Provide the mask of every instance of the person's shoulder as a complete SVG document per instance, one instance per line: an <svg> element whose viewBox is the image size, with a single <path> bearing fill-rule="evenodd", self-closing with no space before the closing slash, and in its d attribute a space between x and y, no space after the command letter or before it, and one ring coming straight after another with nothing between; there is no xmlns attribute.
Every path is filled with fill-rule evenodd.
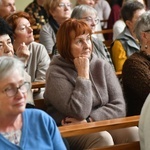
<svg viewBox="0 0 150 150"><path fill-rule="evenodd" d="M113 26L113 29L122 28L122 32L125 27L126 26L123 20L120 19L116 21Z"/></svg>
<svg viewBox="0 0 150 150"><path fill-rule="evenodd" d="M92 41L98 43L102 43L100 44L104 43L100 40L98 39L100 38L95 38L97 37L92 36Z"/></svg>
<svg viewBox="0 0 150 150"><path fill-rule="evenodd" d="M106 8L106 6L109 7L110 7L109 3L105 0L100 0L101 5L105 6Z"/></svg>
<svg viewBox="0 0 150 150"><path fill-rule="evenodd" d="M47 50L46 49L44 45L40 43L36 42L32 42L28 45L30 46L28 47L31 52L32 54L33 52L33 55L37 54L40 55L47 55L48 56ZM36 57L37 56L35 56L35 57ZM40 56L39 55L39 57L40 57Z"/></svg>
<svg viewBox="0 0 150 150"><path fill-rule="evenodd" d="M47 113L42 110L34 108L29 108L31 109L26 109L24 113L29 117L30 117L33 118L31 117L41 118L45 117L46 118L51 118Z"/></svg>
<svg viewBox="0 0 150 150"><path fill-rule="evenodd" d="M44 48L45 50L45 46L43 44L36 42L31 42L29 45L29 50L31 46L33 48L38 48L36 50L39 48Z"/></svg>
<svg viewBox="0 0 150 150"><path fill-rule="evenodd" d="M132 54L132 55L128 57L124 64L126 66L127 64L130 68L131 66L132 65L138 67L136 68L141 67L140 64L144 64L143 65L145 64L144 59L145 61L145 57L143 57L142 53L139 51Z"/></svg>
<svg viewBox="0 0 150 150"><path fill-rule="evenodd" d="M105 65L110 64L105 60L103 59L98 57L96 54L92 53L92 56L91 63L96 65L101 64L99 65L104 65L107 64Z"/></svg>
<svg viewBox="0 0 150 150"><path fill-rule="evenodd" d="M46 24L42 26L41 30L49 30L53 28L51 26L48 21Z"/></svg>

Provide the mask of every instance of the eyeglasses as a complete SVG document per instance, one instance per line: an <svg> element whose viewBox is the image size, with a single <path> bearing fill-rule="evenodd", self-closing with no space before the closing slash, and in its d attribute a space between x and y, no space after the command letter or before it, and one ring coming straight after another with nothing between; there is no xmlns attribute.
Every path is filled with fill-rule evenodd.
<svg viewBox="0 0 150 150"><path fill-rule="evenodd" d="M70 3L60 3L58 6L61 8L70 7L71 9L72 4Z"/></svg>
<svg viewBox="0 0 150 150"><path fill-rule="evenodd" d="M81 18L83 19L90 23L91 23L95 22L93 23L98 24L100 22L98 18L93 19L92 17L84 17L86 18Z"/></svg>
<svg viewBox="0 0 150 150"><path fill-rule="evenodd" d="M146 30L143 32L150 32L150 29Z"/></svg>
<svg viewBox="0 0 150 150"><path fill-rule="evenodd" d="M30 87L30 83L28 82L24 82L23 84L18 87L11 86L11 87L5 89L3 92L5 92L8 97L12 97L16 95L18 92L19 89L22 93L26 93L29 89Z"/></svg>

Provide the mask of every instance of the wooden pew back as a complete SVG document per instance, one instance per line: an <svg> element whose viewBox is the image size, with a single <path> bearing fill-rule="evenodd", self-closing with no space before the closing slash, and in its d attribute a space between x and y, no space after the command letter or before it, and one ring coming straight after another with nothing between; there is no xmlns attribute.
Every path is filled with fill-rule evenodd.
<svg viewBox="0 0 150 150"><path fill-rule="evenodd" d="M139 121L139 116L131 116L133 117L129 117L114 119L101 121L93 122L89 123L79 124L64 126L59 127L60 132L63 137L68 137L80 135L93 133L102 131L118 129L135 126L137 126ZM139 141L135 142L121 144L110 146L105 147L101 148L93 148L90 150L140 150L140 145Z"/></svg>
<svg viewBox="0 0 150 150"><path fill-rule="evenodd" d="M138 126L139 118L139 116L132 116L130 117L118 118L116 119L106 120L94 122L87 123L77 124L72 125L64 126L59 127L60 132L63 137L68 137L80 135L93 133L103 131L107 131L111 130L118 129L135 126ZM91 150L140 150L140 145L138 140L137 142L127 143L116 145L101 148L97 148ZM38 100L34 100L35 106L36 108L41 109L45 111L46 110L46 106L44 102L44 99L40 99ZM32 87L35 88L45 87L45 82L41 83L39 82L37 82L33 84ZM119 72L115 74L117 75L121 75L121 73Z"/></svg>

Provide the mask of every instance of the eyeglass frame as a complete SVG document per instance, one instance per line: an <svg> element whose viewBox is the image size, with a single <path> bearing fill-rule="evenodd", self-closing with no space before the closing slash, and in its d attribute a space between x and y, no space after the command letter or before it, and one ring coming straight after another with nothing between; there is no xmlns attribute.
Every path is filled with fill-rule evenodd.
<svg viewBox="0 0 150 150"><path fill-rule="evenodd" d="M30 87L30 82L24 82L23 84L18 87L14 87L10 89L9 88L4 89L2 92L3 92L7 95L5 96L11 97L15 96L18 92L19 89L22 93L24 93L28 92L28 91ZM11 94L11 95L7 93L10 92L11 89L11 93L12 91L13 89L15 91L13 95ZM26 85L25 89L27 90L23 91L24 90L20 88L23 86L25 86Z"/></svg>
<svg viewBox="0 0 150 150"><path fill-rule="evenodd" d="M88 22L92 23L93 22L97 25L100 21L100 20L97 16L94 20L92 17L88 16L89 17L80 18L86 20Z"/></svg>
<svg viewBox="0 0 150 150"><path fill-rule="evenodd" d="M150 29L146 30L142 32L150 32Z"/></svg>

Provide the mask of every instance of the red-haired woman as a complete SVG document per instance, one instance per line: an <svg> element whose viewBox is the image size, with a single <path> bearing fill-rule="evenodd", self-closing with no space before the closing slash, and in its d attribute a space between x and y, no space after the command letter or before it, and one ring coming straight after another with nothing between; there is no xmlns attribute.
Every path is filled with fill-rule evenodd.
<svg viewBox="0 0 150 150"><path fill-rule="evenodd" d="M109 119L123 117L127 114L126 113L125 104L121 88L118 80L110 64L106 61L99 58L92 52L91 29L86 23L80 20L73 19L69 19L62 24L59 29L57 33L56 41L58 50L60 55L54 57L47 72L46 85L46 89L44 95L45 100L47 107L47 111L55 120L58 125L65 125L77 123L85 123L92 121L104 120ZM130 141L139 140L138 135L137 128L132 128L134 129L129 128L117 131L106 131L88 135L85 135L68 138L67 139L69 142L71 150L79 150L88 149L96 147L101 147L118 143Z"/></svg>

